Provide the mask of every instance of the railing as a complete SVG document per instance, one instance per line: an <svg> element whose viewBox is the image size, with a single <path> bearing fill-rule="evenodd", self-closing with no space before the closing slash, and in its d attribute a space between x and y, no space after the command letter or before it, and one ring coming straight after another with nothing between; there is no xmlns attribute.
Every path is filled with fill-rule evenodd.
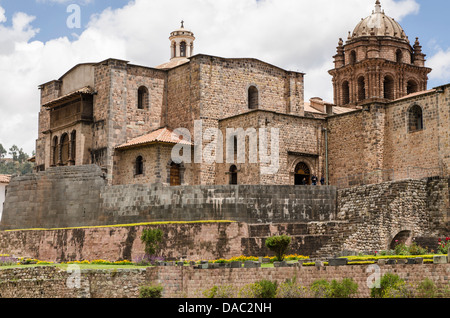
<svg viewBox="0 0 450 318"><path fill-rule="evenodd" d="M336 185L339 188L349 188L353 187L394 181L409 180L416 180L445 177L445 175L443 167L434 167L430 168L420 167L408 167L403 169L380 169L368 172L359 173L359 174L348 175L344 177L338 178Z"/></svg>

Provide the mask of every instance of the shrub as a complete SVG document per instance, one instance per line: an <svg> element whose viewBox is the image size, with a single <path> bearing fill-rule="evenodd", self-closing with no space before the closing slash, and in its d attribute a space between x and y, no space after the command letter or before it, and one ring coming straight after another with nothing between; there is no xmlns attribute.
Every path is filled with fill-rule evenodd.
<svg viewBox="0 0 450 318"><path fill-rule="evenodd" d="M418 296L421 298L436 298L438 293L438 289L432 280L428 278L426 278L422 281L421 281L417 287Z"/></svg>
<svg viewBox="0 0 450 318"><path fill-rule="evenodd" d="M303 287L297 283L297 278L295 277L292 279L286 279L286 281L281 284L277 289L276 296L276 298L286 298L290 299L299 298L306 298L307 296L307 291L305 287Z"/></svg>
<svg viewBox="0 0 450 318"><path fill-rule="evenodd" d="M406 283L397 275L390 273L386 273L380 278L379 283L380 288L374 287L371 290L371 298L393 298L408 297L410 293L406 287Z"/></svg>
<svg viewBox="0 0 450 318"><path fill-rule="evenodd" d="M396 255L409 255L409 250L406 244L397 244L394 249Z"/></svg>
<svg viewBox="0 0 450 318"><path fill-rule="evenodd" d="M260 285L261 289L260 293L257 298L264 298L262 299L274 298L276 297L277 287L278 287L278 283L263 279L255 283Z"/></svg>
<svg viewBox="0 0 450 318"><path fill-rule="evenodd" d="M340 282L333 280L331 283L329 295L330 298L350 298L351 296L352 295L357 293L358 289L358 284L353 281L353 279L349 278L345 278Z"/></svg>
<svg viewBox="0 0 450 318"><path fill-rule="evenodd" d="M310 288L314 298L326 298L330 295L330 291L331 287L329 282L325 280L318 280L314 282L313 282Z"/></svg>
<svg viewBox="0 0 450 318"><path fill-rule="evenodd" d="M161 229L144 229L141 236L141 240L145 245L145 253L148 255L155 255L157 249L162 241L163 235L163 233Z"/></svg>
<svg viewBox="0 0 450 318"><path fill-rule="evenodd" d="M447 254L450 246L450 237L446 237L445 239L445 243L443 240L439 239L438 242L438 253L441 254Z"/></svg>
<svg viewBox="0 0 450 318"><path fill-rule="evenodd" d="M139 298L162 298L163 287L159 285L155 286L154 285L150 286L141 286L139 292Z"/></svg>
<svg viewBox="0 0 450 318"><path fill-rule="evenodd" d="M276 236L267 238L265 242L266 247L273 252L274 252L278 261L282 261L284 258L284 256L288 249L291 242L291 237L284 235L280 235L282 236Z"/></svg>
<svg viewBox="0 0 450 318"><path fill-rule="evenodd" d="M409 251L410 255L424 255L428 252L427 249L423 248L420 246L415 242L413 242L409 248Z"/></svg>
<svg viewBox="0 0 450 318"><path fill-rule="evenodd" d="M241 298L259 298L259 295L261 295L263 287L260 284L256 283L251 283L253 284L248 284L243 287L239 290L238 295Z"/></svg>
<svg viewBox="0 0 450 318"><path fill-rule="evenodd" d="M230 285L225 285L223 286L213 286L212 288L208 289L203 292L203 296L207 298L231 298L235 297L235 287Z"/></svg>

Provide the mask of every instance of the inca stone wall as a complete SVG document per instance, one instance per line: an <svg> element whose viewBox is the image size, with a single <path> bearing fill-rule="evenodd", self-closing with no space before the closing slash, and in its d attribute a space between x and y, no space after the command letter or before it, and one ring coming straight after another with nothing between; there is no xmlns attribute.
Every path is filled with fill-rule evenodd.
<svg viewBox="0 0 450 318"><path fill-rule="evenodd" d="M228 220L252 223L271 222L285 222L326 221L335 219L336 207L336 188L330 187L266 186L262 185L216 186L191 186L169 187L159 184L123 185L111 186L107 185L103 172L97 165L52 168L47 171L27 176L14 178L9 185L1 225L3 229L51 228L123 224L142 222L169 221Z"/></svg>
<svg viewBox="0 0 450 318"><path fill-rule="evenodd" d="M170 187L154 184L108 186L100 167L95 166L55 168L35 175L14 178L9 185L1 224L2 229L59 228L153 222L223 220L236 221L245 225L247 229L237 235L239 243L230 243L229 236L205 235L210 246L237 246L230 249L230 254L259 255L267 255L263 239L274 235L287 234L293 237L293 250L298 254L332 256L344 251L360 252L390 249L395 239L407 240L427 238L428 242L436 241L440 235L447 236L450 208L449 179L410 180L337 190L333 187L311 186L190 186ZM16 246L27 251L39 250L40 245L58 254L77 258L90 256L90 250L103 250L93 242L100 241L103 247L109 242L121 246L110 257L119 258L131 257L134 243L138 237L137 230L133 232L129 228L119 231L111 230L93 238L90 245L82 243L90 231L56 230L47 236L28 231L4 232L15 236L2 238L2 252L7 253ZM191 244L179 244L178 253L188 255L204 248L200 237ZM222 257L229 250L210 248L212 258ZM195 227L186 225L186 230L177 229L172 232L194 231ZM29 245L20 245L21 240ZM201 227L195 231L202 233ZM180 257L172 253L170 257Z"/></svg>

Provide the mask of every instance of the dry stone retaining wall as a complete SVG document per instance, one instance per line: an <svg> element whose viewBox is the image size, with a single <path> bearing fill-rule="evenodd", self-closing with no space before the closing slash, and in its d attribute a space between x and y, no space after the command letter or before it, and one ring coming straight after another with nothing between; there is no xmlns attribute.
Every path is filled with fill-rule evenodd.
<svg viewBox="0 0 450 318"><path fill-rule="evenodd" d="M375 271L367 265L360 266L314 267L243 268L197 269L190 267L179 267L169 266L140 269L94 270L80 270L79 275L80 281L74 280L76 271L72 270L68 271L49 266L43 267L12 269L0 269L0 298L138 298L141 285L160 284L164 287L163 298L189 298L202 297L202 292L215 286L233 286L236 291L248 284L254 283L260 280L265 279L282 283L287 279L297 278L297 282L304 287L308 287L315 281L322 279L330 281L334 279L339 281L345 278L351 278L359 285L357 297L362 298L370 298L370 290L367 286L368 282L372 284ZM395 274L406 281L413 290L426 278L431 279L439 289L448 287L449 280L450 264L421 265L382 265L378 267L380 277L388 272Z"/></svg>

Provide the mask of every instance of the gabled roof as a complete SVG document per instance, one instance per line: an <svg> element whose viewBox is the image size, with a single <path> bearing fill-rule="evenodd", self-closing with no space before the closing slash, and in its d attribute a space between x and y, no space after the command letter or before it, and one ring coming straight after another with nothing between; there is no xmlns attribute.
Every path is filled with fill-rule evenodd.
<svg viewBox="0 0 450 318"><path fill-rule="evenodd" d="M161 128L157 130L145 135L132 139L126 143L116 147L117 150L122 150L137 147L149 145L157 143L179 144L192 145L192 142L186 141L181 138L171 130L167 128Z"/></svg>

